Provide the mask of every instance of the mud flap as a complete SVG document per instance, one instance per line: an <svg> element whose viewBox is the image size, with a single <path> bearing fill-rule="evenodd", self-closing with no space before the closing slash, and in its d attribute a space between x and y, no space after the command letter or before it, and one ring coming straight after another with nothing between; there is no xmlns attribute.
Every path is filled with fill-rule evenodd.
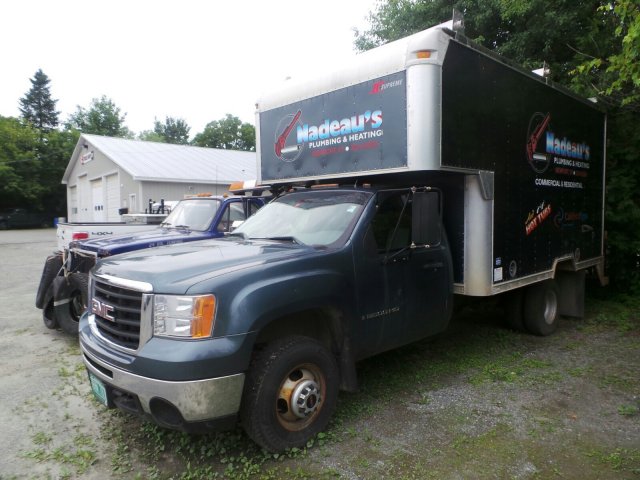
<svg viewBox="0 0 640 480"><path fill-rule="evenodd" d="M45 300L55 277L58 276L62 267L62 253L58 252L50 256L46 259L36 296L35 306L40 309L44 309L47 303Z"/></svg>

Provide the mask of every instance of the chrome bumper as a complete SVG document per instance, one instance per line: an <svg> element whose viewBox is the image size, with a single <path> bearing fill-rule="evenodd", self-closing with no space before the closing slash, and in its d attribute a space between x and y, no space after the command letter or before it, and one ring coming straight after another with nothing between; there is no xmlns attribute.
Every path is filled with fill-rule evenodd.
<svg viewBox="0 0 640 480"><path fill-rule="evenodd" d="M165 381L139 376L117 368L100 360L91 354L81 345L84 363L87 369L106 384L129 393L136 395L145 413L154 416L150 406L150 401L155 398L160 398L170 403L178 409L185 421L190 422L199 422L236 414L239 410L244 382L244 373L223 377L191 381Z"/></svg>

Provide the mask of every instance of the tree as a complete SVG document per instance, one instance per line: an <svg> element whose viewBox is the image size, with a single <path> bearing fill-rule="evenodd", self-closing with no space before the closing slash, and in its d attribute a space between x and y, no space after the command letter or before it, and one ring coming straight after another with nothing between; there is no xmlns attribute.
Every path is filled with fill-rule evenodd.
<svg viewBox="0 0 640 480"><path fill-rule="evenodd" d="M594 31L603 32L600 37L607 36L607 48L597 45L588 46L581 53L584 60L574 71L573 86L587 95L596 96L609 106L608 135L607 194L606 225L609 231L608 241L610 270L615 273L611 281L621 290L628 290L640 293L640 197L640 75L640 6L634 0L620 0L614 3L605 3L598 8L595 16Z"/></svg>
<svg viewBox="0 0 640 480"><path fill-rule="evenodd" d="M640 5L631 0L619 0L613 4L608 2L597 9L594 31L599 32L601 37L607 36L608 49L598 45L588 45L580 52L584 61L574 71L574 87L585 92L589 95L597 95L614 107L620 107L625 110L640 111Z"/></svg>
<svg viewBox="0 0 640 480"><path fill-rule="evenodd" d="M153 130L144 130L138 134L138 140L146 141L163 143L165 142L165 138L164 136L157 133Z"/></svg>
<svg viewBox="0 0 640 480"><path fill-rule="evenodd" d="M24 124L15 118L5 117L0 117L0 207L12 207L20 205L32 205L38 201L41 191L36 172L38 166L37 157L37 149L39 133L30 123Z"/></svg>
<svg viewBox="0 0 640 480"><path fill-rule="evenodd" d="M157 120L155 120L153 133L162 141L166 143L187 145L189 142L189 134L190 128L184 119L170 117L166 117L164 124Z"/></svg>
<svg viewBox="0 0 640 480"><path fill-rule="evenodd" d="M67 123L67 128L79 130L82 133L93 134L116 137L133 138L132 132L124 125L126 113L122 114L120 108L116 106L112 100L103 95L100 99L93 98L89 110L77 105L76 113L71 114Z"/></svg>
<svg viewBox="0 0 640 480"><path fill-rule="evenodd" d="M228 114L222 119L214 121L207 124L203 132L196 135L193 142L194 145L204 147L250 151L255 151L255 127L248 123L244 123L237 117Z"/></svg>
<svg viewBox="0 0 640 480"><path fill-rule="evenodd" d="M61 215L66 209L66 188L60 183L78 138L74 132L54 130L44 133L29 123L25 124L16 118L0 117L0 208L20 206L35 210Z"/></svg>
<svg viewBox="0 0 640 480"><path fill-rule="evenodd" d="M18 101L20 105L19 109L24 120L31 123L35 127L43 132L49 132L58 125L58 118L59 112L55 110L57 101L51 98L50 87L50 79L40 68L30 80L32 86L25 96Z"/></svg>
<svg viewBox="0 0 640 480"><path fill-rule="evenodd" d="M600 2L594 1L557 0L551 4L546 0L453 0L390 0L378 4L378 10L370 15L371 29L357 33L356 48L363 50L397 39L451 19L453 8L464 14L466 36L485 47L507 57L528 69L540 68L545 61L550 67L553 80L566 85L570 83L570 73L584 60L578 53L591 44L608 45L604 31L594 37L594 12Z"/></svg>

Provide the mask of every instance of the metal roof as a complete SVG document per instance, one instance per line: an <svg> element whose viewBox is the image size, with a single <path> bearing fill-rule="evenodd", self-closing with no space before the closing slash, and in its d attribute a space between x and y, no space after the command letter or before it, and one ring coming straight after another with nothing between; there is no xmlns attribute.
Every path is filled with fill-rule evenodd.
<svg viewBox="0 0 640 480"><path fill-rule="evenodd" d="M85 145L89 145L103 154L132 176L134 180L167 182L227 184L237 181L251 180L257 178L257 158L255 152L250 152L179 145L155 142L82 134L79 139L64 175L62 183L66 183Z"/></svg>

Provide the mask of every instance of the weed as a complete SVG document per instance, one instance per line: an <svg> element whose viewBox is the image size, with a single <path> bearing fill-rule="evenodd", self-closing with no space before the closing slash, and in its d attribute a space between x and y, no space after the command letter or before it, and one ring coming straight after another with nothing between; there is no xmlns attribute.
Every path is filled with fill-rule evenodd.
<svg viewBox="0 0 640 480"><path fill-rule="evenodd" d="M629 417L637 415L640 411L640 407L637 405L633 405L623 404L625 405L620 405L618 408L618 413L623 416L627 416Z"/></svg>
<svg viewBox="0 0 640 480"><path fill-rule="evenodd" d="M48 444L52 441L52 437L51 435L44 432L38 432L32 436L32 440L34 444L39 445L43 445Z"/></svg>
<svg viewBox="0 0 640 480"><path fill-rule="evenodd" d="M595 459L601 463L609 465L611 469L617 472L624 471L628 471L636 474L640 474L640 450L636 449L617 448L617 449L608 452L600 450L594 450L586 454L590 457Z"/></svg>

